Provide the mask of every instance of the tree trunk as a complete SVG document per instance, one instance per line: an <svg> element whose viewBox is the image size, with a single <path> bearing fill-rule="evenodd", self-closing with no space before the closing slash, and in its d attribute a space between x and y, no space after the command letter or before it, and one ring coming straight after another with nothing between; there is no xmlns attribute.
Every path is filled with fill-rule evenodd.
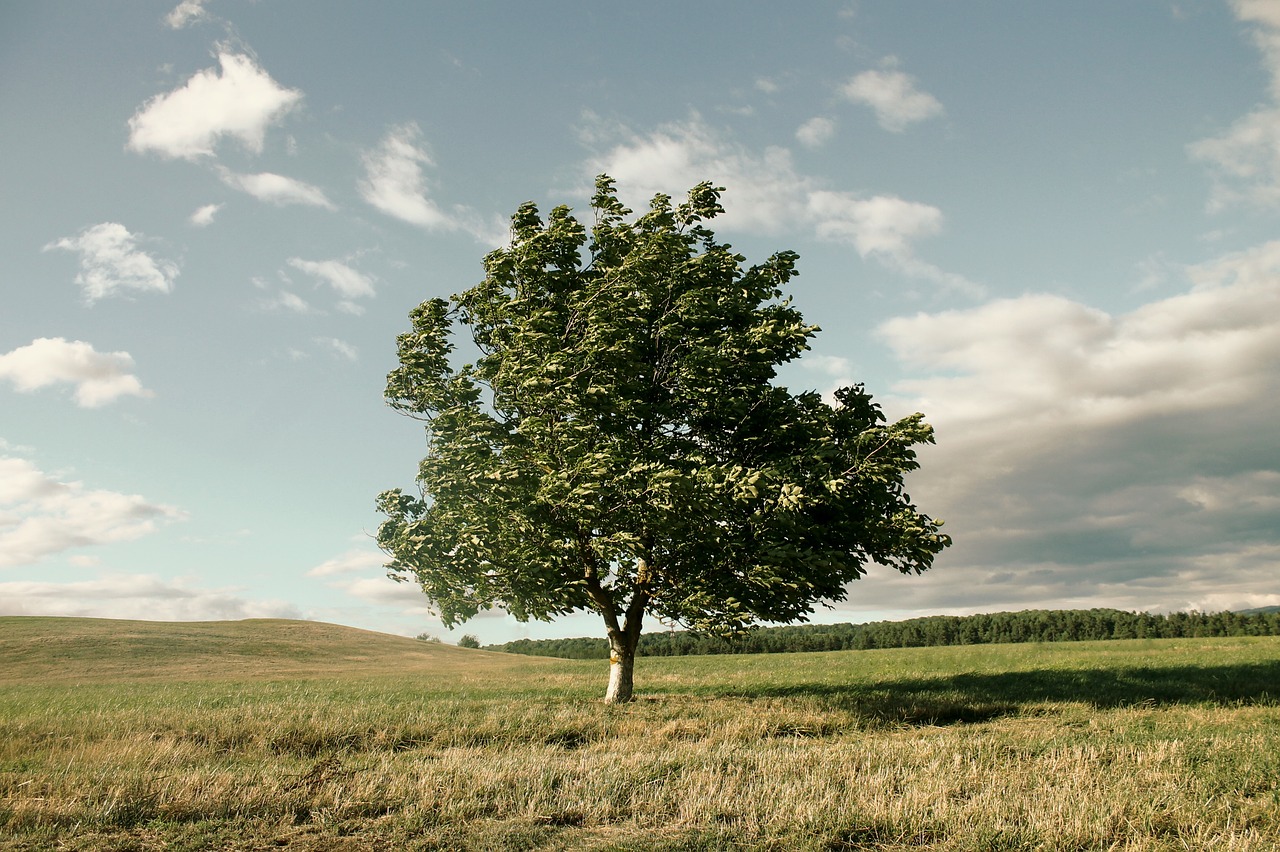
<svg viewBox="0 0 1280 852"><path fill-rule="evenodd" d="M635 645L626 634L610 635L610 677L604 703L613 704L630 702L633 698L633 681L635 650Z"/></svg>
<svg viewBox="0 0 1280 852"><path fill-rule="evenodd" d="M612 594L599 584L598 575L593 569L586 572L587 588L605 620L610 646L610 679L604 702L610 704L626 703L633 699L633 684L634 662L640 637L645 608L650 599L649 591L646 587L649 572L647 560L637 559L636 588L626 609L625 619L620 625Z"/></svg>

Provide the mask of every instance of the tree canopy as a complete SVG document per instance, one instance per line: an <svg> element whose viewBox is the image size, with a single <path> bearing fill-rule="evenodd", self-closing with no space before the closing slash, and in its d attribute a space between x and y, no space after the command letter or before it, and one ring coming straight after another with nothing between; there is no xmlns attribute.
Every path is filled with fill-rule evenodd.
<svg viewBox="0 0 1280 852"><path fill-rule="evenodd" d="M679 204L660 194L638 218L622 205L610 177L597 179L591 232L562 205L543 218L531 201L513 215L511 244L484 257L485 280L457 296L426 300L411 313L412 330L398 337L400 366L388 375L386 395L391 406L426 421L427 453L418 470L419 496L388 490L378 500L386 519L377 533L392 577L416 580L449 626L496 606L525 621L592 609L602 615L614 659L607 701L630 699L632 660L646 613L703 632L729 633L759 622L803 621L818 602L845 600L847 586L875 562L906 573L925 571L950 540L907 496L902 475L918 466L914 446L934 440L920 413L890 424L861 384L838 390L832 406L814 391L794 393L776 383L776 367L799 357L817 332L782 293L796 271L797 254L785 250L751 267L705 225L722 211L719 188L702 182ZM452 333L464 328L479 353L470 363L456 364Z"/></svg>

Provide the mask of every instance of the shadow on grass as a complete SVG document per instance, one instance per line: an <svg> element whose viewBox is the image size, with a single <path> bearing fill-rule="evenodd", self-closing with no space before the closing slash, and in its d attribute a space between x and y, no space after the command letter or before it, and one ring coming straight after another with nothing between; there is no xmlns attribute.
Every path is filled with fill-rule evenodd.
<svg viewBox="0 0 1280 852"><path fill-rule="evenodd" d="M1206 706L1272 705L1280 701L1280 661L1223 665L1104 669L1046 669L1018 672L972 673L844 686L827 682L756 688L741 697L815 697L829 706L867 718L911 724L943 725L981 722L1005 716L1033 712L1036 704L1076 702L1100 709L1140 706L1201 705Z"/></svg>

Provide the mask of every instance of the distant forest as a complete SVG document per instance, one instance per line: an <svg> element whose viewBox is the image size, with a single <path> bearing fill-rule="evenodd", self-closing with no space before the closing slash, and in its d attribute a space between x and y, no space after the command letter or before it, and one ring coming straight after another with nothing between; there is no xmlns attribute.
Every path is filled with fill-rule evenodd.
<svg viewBox="0 0 1280 852"><path fill-rule="evenodd" d="M1280 607L1242 612L1149 614L1107 609L1073 610L1034 610L963 616L932 616L900 621L885 621L862 624L811 624L758 628L733 638L709 637L686 631L668 631L643 634L638 645L639 656L802 652L958 645L1156 638L1172 638L1280 635ZM485 647L490 650L529 655L581 659L603 659L609 656L607 639L587 638L520 640Z"/></svg>

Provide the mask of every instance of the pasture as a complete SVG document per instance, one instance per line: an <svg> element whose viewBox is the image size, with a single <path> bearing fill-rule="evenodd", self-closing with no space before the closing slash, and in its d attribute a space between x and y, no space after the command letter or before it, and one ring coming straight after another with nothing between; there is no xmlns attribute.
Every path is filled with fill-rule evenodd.
<svg viewBox="0 0 1280 852"><path fill-rule="evenodd" d="M0 618L0 849L356 849L1275 850L1280 844L1280 638L1153 640L710 657L642 658L637 663L637 702L604 706L605 664L471 651L330 625L285 621L168 624L77 619Z"/></svg>

